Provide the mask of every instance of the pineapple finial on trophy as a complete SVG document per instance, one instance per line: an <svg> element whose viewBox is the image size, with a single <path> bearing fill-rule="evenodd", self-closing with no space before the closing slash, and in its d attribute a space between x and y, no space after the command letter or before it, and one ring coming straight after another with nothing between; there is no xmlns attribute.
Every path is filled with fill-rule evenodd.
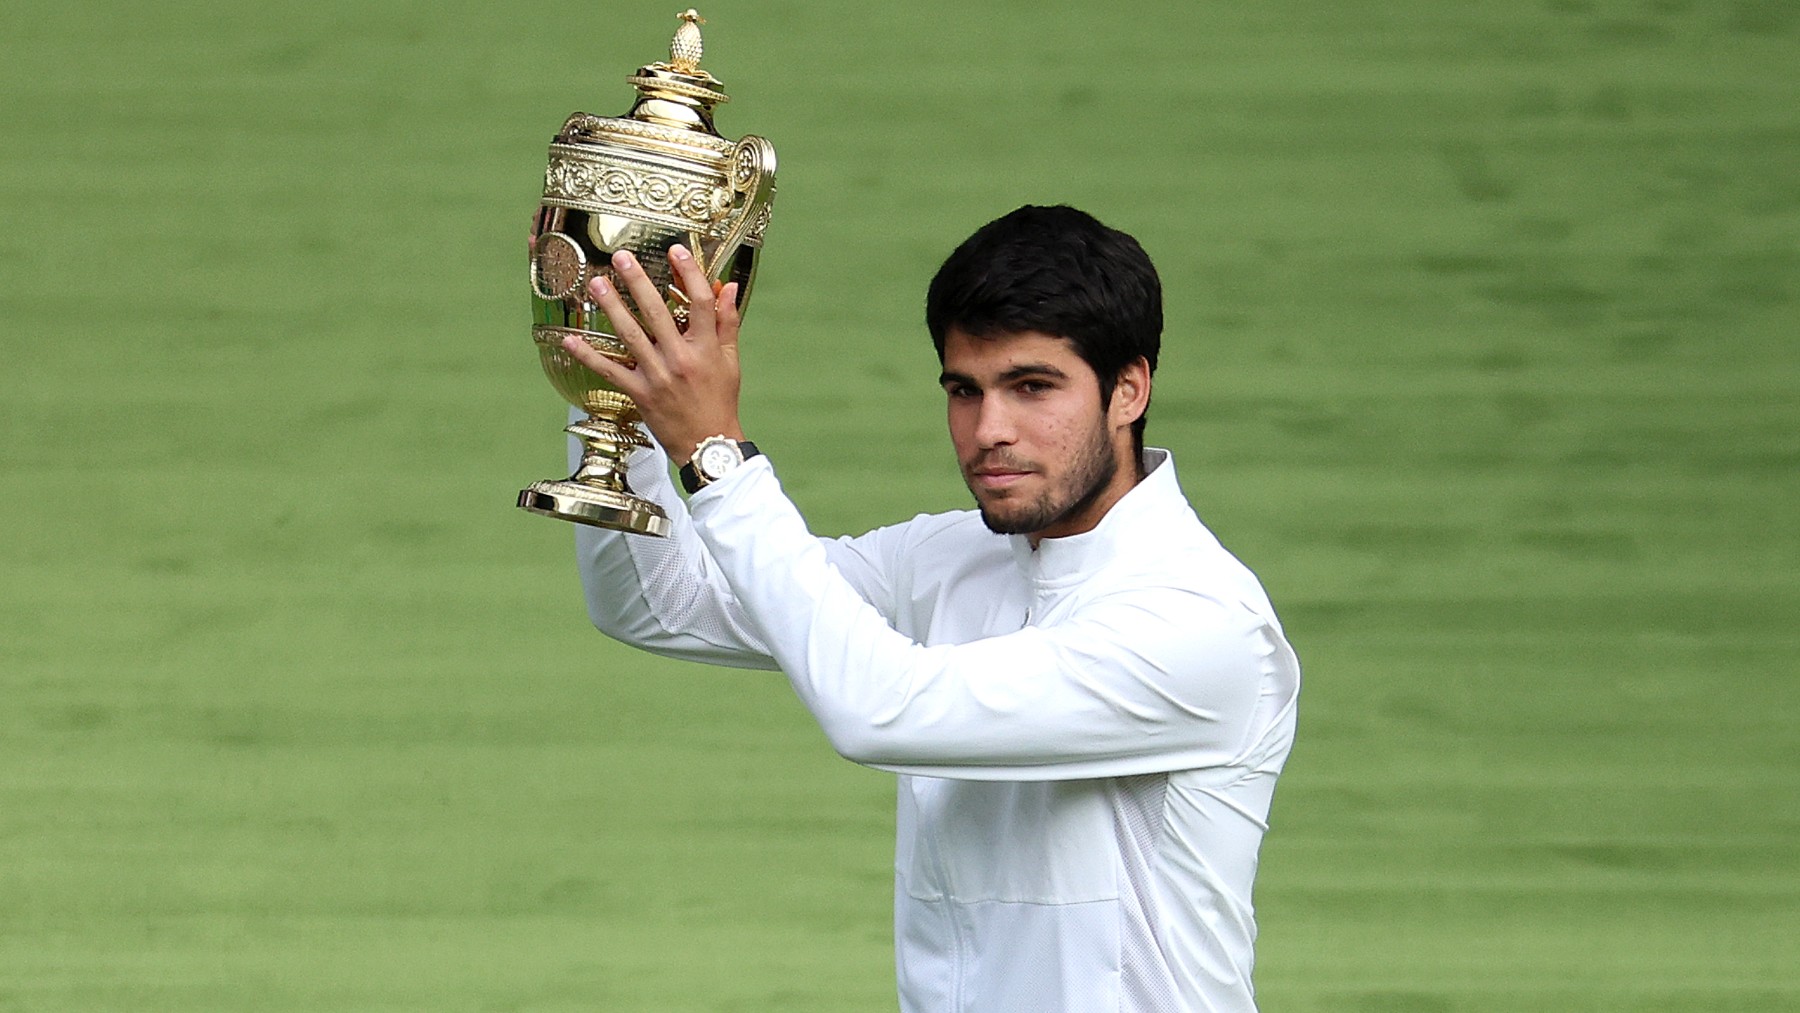
<svg viewBox="0 0 1800 1013"><path fill-rule="evenodd" d="M703 45L699 25L706 22L695 9L689 8L679 16L682 23L671 41L670 50L670 68L678 73L691 74L696 71L703 54Z"/></svg>

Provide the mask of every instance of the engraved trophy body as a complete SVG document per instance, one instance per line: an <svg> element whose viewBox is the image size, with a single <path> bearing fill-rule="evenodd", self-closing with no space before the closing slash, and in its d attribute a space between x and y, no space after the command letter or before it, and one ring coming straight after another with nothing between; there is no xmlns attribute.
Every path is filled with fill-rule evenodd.
<svg viewBox="0 0 1800 1013"><path fill-rule="evenodd" d="M584 445L580 467L567 479L538 481L520 492L517 506L538 514L640 534L667 535L670 523L660 506L633 494L626 483L626 455L649 443L638 428L638 409L629 397L571 358L560 345L571 334L607 356L627 363L631 357L588 292L589 279L603 274L629 305L631 297L611 272L611 256L620 249L632 252L663 293L677 322L685 325L687 296L672 279L666 251L677 242L687 247L714 284L737 281L739 307L747 303L775 191L775 153L768 140L752 135L735 142L720 136L713 124L713 107L728 100L719 81L698 67L702 51L697 12L688 10L671 44L669 61L649 64L627 79L640 94L624 117L608 118L578 112L569 117L550 145L542 200L531 231L530 258L534 339L545 374L559 393L588 417L567 427Z"/></svg>

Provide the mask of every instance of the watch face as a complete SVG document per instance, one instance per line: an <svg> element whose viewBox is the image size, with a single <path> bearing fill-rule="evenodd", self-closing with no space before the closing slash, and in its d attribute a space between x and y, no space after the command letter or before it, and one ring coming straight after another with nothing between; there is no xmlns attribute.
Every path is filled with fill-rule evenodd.
<svg viewBox="0 0 1800 1013"><path fill-rule="evenodd" d="M696 469L710 481L720 479L742 461L741 451L733 443L726 441L718 441L707 444L700 449L695 461Z"/></svg>

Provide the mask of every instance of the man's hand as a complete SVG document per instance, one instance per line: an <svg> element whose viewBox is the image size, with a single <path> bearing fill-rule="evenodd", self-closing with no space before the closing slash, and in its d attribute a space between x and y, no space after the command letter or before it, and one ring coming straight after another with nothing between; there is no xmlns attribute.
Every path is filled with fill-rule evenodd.
<svg viewBox="0 0 1800 1013"><path fill-rule="evenodd" d="M590 280L589 291L636 362L625 365L598 353L577 337L564 338L563 347L573 357L633 399L653 435L677 464L685 464L701 440L716 435L744 439L737 411L741 377L738 353L738 286L734 281L716 292L688 249L676 244L668 251L672 269L689 301L686 331L677 326L665 303L665 298L629 251L615 253L611 264L644 317L636 318L619 295L600 275Z"/></svg>

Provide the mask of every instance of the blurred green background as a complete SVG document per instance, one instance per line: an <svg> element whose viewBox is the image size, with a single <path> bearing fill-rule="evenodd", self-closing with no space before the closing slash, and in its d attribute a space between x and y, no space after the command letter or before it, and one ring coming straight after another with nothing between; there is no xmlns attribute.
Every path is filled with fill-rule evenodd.
<svg viewBox="0 0 1800 1013"><path fill-rule="evenodd" d="M1203 516L1266 580L1307 668L1300 739L1280 792L1259 883L1261 1002L1284 1011L1776 1011L1800 1007L1800 171L1800 6L1786 0L1170 4L920 3L863 9L806 0L710 3L707 65L733 92L719 125L778 145L782 188L746 336L746 421L821 534L966 504L947 448L921 296L937 261L979 224L1023 202L1071 202L1138 236L1165 273L1169 327L1150 425ZM663 55L677 3L328 3L6 4L0 17L0 1011L476 1010L849 1011L891 1009L891 780L836 759L779 678L661 663L587 629L564 526L512 508L519 486L563 471L563 413L530 348L523 245L549 137L569 112L621 113L632 68Z"/></svg>

